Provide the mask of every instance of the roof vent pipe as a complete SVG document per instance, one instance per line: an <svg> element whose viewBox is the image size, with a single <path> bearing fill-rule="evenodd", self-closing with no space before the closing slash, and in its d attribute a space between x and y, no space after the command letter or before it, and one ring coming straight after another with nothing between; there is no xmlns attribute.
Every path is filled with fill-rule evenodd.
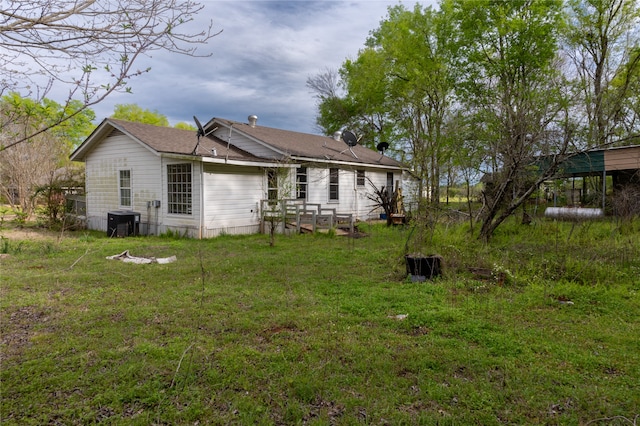
<svg viewBox="0 0 640 426"><path fill-rule="evenodd" d="M334 140L339 141L341 140L342 133L341 131L337 131L333 133L333 138Z"/></svg>
<svg viewBox="0 0 640 426"><path fill-rule="evenodd" d="M257 115L250 115L248 118L249 124L251 127L255 127L258 119Z"/></svg>

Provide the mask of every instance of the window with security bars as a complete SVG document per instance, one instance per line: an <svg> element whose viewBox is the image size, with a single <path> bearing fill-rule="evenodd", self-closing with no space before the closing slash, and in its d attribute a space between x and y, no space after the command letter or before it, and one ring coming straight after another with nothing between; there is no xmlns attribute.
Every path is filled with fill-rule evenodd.
<svg viewBox="0 0 640 426"><path fill-rule="evenodd" d="M302 200L307 200L307 188L308 182L307 167L298 167L296 174L296 198Z"/></svg>
<svg viewBox="0 0 640 426"><path fill-rule="evenodd" d="M119 170L119 197L120 207L126 208L130 208L132 206L131 191L131 170Z"/></svg>
<svg viewBox="0 0 640 426"><path fill-rule="evenodd" d="M339 201L339 172L338 168L329 168L329 201Z"/></svg>
<svg viewBox="0 0 640 426"><path fill-rule="evenodd" d="M191 164L171 164L167 166L167 183L168 181L167 203L168 213L173 214L183 214L188 215L192 214L192 175Z"/></svg>

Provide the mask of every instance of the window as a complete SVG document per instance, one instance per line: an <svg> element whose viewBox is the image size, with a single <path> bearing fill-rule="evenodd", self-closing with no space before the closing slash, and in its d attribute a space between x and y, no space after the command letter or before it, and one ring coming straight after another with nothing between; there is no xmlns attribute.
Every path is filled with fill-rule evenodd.
<svg viewBox="0 0 640 426"><path fill-rule="evenodd" d="M365 186L365 171L363 170L357 170L357 180L356 182L357 186Z"/></svg>
<svg viewBox="0 0 640 426"><path fill-rule="evenodd" d="M171 164L167 165L168 199L167 203L168 207L168 213L173 214L184 214L188 215L192 214L192 181L191 164Z"/></svg>
<svg viewBox="0 0 640 426"><path fill-rule="evenodd" d="M298 167L296 174L296 199L307 200L307 181L308 183L307 168L305 167Z"/></svg>
<svg viewBox="0 0 640 426"><path fill-rule="evenodd" d="M394 189L394 176L392 172L388 172L387 175L387 192L390 199L393 197Z"/></svg>
<svg viewBox="0 0 640 426"><path fill-rule="evenodd" d="M339 170L336 168L329 168L329 201L335 201L339 200Z"/></svg>
<svg viewBox="0 0 640 426"><path fill-rule="evenodd" d="M267 197L269 201L274 201L278 199L278 179L276 170L268 170L267 175L267 186L268 184L267 193Z"/></svg>
<svg viewBox="0 0 640 426"><path fill-rule="evenodd" d="M119 170L119 197L120 207L132 207L131 190L131 170Z"/></svg>

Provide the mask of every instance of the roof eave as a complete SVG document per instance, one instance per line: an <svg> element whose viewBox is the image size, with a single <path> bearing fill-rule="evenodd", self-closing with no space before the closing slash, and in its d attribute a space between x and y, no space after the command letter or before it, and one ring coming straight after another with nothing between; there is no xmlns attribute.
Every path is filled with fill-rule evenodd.
<svg viewBox="0 0 640 426"><path fill-rule="evenodd" d="M108 119L104 119L93 131L85 140L81 145L76 148L69 158L73 161L84 161L86 157L86 153L99 141L103 139L106 132L105 127L106 129Z"/></svg>
<svg viewBox="0 0 640 426"><path fill-rule="evenodd" d="M113 129L118 130L144 147L156 156L160 155L160 153L133 135L124 128L106 118L98 126L84 142L69 156L72 161L84 161L88 152L97 144L104 140Z"/></svg>
<svg viewBox="0 0 640 426"><path fill-rule="evenodd" d="M303 162L312 162L317 163L336 164L358 167L372 167L385 169L402 170L409 170L408 168L401 165L384 165L379 163L361 162L353 162L330 159L311 157L295 156L291 156L292 160Z"/></svg>
<svg viewBox="0 0 640 426"><path fill-rule="evenodd" d="M162 158L169 158L193 161L212 164L223 164L252 167L289 167L294 168L300 165L265 161L248 160L228 159L223 156L213 157L197 156L186 154L165 153L161 153Z"/></svg>

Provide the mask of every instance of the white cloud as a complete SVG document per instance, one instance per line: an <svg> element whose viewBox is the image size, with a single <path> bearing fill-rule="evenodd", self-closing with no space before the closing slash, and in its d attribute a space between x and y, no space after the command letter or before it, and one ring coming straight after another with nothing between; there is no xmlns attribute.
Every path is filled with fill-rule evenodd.
<svg viewBox="0 0 640 426"><path fill-rule="evenodd" d="M139 67L152 66L151 72L132 80L133 94L116 94L94 108L99 120L113 113L114 105L120 103L135 103L144 108L155 110L167 116L172 124L181 121L191 122L193 114L204 122L215 116L242 121L252 114L259 115L258 124L317 134L315 123L316 106L313 95L306 86L306 79L327 69L338 69L347 58L355 58L368 36L387 15L387 8L400 3L393 1L205 1L203 10L192 24L194 28L204 28L212 19L215 31L222 30L221 34L215 37L200 50L212 53L211 57L188 57L156 51L151 58L145 58ZM408 9L412 9L415 1L401 3ZM434 5L436 0L429 0L421 3Z"/></svg>

